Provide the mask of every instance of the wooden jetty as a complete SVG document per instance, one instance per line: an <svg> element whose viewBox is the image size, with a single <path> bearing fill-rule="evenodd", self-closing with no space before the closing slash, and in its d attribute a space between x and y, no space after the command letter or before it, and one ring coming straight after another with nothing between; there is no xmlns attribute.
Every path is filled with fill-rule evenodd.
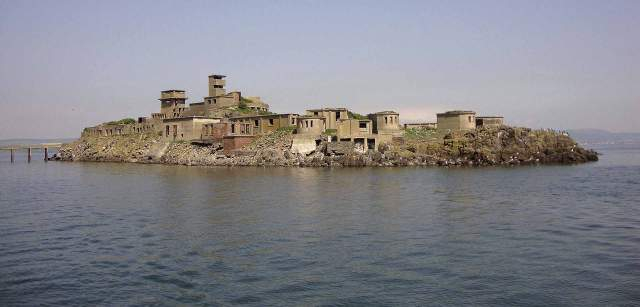
<svg viewBox="0 0 640 307"><path fill-rule="evenodd" d="M38 150L42 150L44 154L44 162L48 161L49 157L49 148L60 148L62 145L62 143L43 143L39 144L17 145L11 145L0 147L0 151L10 151L11 159L11 163L15 163L15 152L19 150L27 150L27 162L30 163L32 159L32 152L34 149Z"/></svg>

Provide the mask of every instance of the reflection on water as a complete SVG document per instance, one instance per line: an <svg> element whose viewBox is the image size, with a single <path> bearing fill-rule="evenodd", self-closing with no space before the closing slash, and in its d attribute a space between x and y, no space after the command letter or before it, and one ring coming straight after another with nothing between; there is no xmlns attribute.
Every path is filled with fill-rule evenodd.
<svg viewBox="0 0 640 307"><path fill-rule="evenodd" d="M638 207L640 175L639 151L609 151L597 163L575 166L462 169L422 168L340 169L288 168L202 168L175 166L98 163L8 163L8 155L0 157L0 305L136 305L217 304L282 305L518 305L632 305L640 303L640 213Z"/></svg>

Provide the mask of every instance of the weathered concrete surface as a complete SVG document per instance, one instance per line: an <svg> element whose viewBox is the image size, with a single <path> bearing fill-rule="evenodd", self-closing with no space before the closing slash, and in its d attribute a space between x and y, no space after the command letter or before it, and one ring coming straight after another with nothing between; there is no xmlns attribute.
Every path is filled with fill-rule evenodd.
<svg viewBox="0 0 640 307"><path fill-rule="evenodd" d="M379 147L378 151L370 150L361 154L352 143L345 142L329 143L323 141L310 152L305 153L292 149L294 138L290 131L277 131L258 138L232 156L225 155L220 144L204 146L195 145L184 142L166 143L162 141L161 137L150 134L131 136L84 137L77 141L63 146L60 150L60 159L68 161L107 161L193 165L228 166L300 166L304 167L347 166L468 166L511 165L557 163L563 164L580 163L598 160L597 154L593 151L582 148L568 136L551 130L533 130L526 128L515 128L502 126L498 128L483 128L440 135L436 132L423 134L407 133L404 142L385 144Z"/></svg>
<svg viewBox="0 0 640 307"><path fill-rule="evenodd" d="M292 139L291 151L292 153L299 154L307 155L315 151L317 146L316 143L316 137L312 137L304 135L297 135Z"/></svg>

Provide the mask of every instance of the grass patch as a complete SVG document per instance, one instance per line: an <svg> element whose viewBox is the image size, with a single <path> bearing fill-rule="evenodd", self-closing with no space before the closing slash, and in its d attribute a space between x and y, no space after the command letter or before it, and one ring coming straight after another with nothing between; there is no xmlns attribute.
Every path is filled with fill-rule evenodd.
<svg viewBox="0 0 640 307"><path fill-rule="evenodd" d="M335 136L337 133L337 129L326 129L324 133L326 135L331 136Z"/></svg>
<svg viewBox="0 0 640 307"><path fill-rule="evenodd" d="M117 121L113 121L107 122L104 124L111 125L120 125L135 124L137 121L135 119L131 118L125 118Z"/></svg>
<svg viewBox="0 0 640 307"><path fill-rule="evenodd" d="M404 135L406 139L411 140L431 140L435 138L439 138L439 135L436 129L427 129L407 128L409 129L405 129L405 133Z"/></svg>
<svg viewBox="0 0 640 307"><path fill-rule="evenodd" d="M355 119L358 120L364 120L368 119L367 117L361 114L350 111L348 111L348 114L349 118Z"/></svg>
<svg viewBox="0 0 640 307"><path fill-rule="evenodd" d="M287 127L281 127L276 129L276 132L286 132L290 134L294 132L296 128L297 127L289 126Z"/></svg>

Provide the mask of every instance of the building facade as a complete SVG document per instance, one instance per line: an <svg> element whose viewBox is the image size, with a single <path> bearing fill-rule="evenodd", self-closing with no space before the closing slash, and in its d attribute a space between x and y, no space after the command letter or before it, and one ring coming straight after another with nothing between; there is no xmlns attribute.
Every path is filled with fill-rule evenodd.
<svg viewBox="0 0 640 307"><path fill-rule="evenodd" d="M232 134L237 133L251 135L263 135L277 130L281 128L292 127L296 127L298 114L271 114L267 115L256 115L232 117L228 119L232 125Z"/></svg>
<svg viewBox="0 0 640 307"><path fill-rule="evenodd" d="M84 128L82 136L112 136L132 134L153 133L161 136L166 141L185 141L197 143L223 143L225 152L236 151L253 140L256 136L265 135L283 128L293 129L296 135L293 140L300 152L308 152L314 149L313 145L323 141L346 141L358 144L364 149L376 149L383 143L395 141L404 136L404 129L416 128L425 129L437 129L446 132L504 125L504 118L500 116L477 116L474 111L455 110L437 114L437 123L417 123L401 125L398 111L383 111L370 114L364 119L351 113L347 108L326 107L317 109L308 109L303 116L291 113L281 114L268 114L269 106L259 96L243 97L240 91L227 92L225 75L213 74L208 77L208 95L200 102L186 104L188 98L184 90L175 89L160 91L160 111L147 117L139 117L137 121L128 119L116 122L105 123L92 127Z"/></svg>
<svg viewBox="0 0 640 307"><path fill-rule="evenodd" d="M220 123L222 119L218 118L209 118L194 116L190 117L186 117L172 118L163 120L163 139L167 141L195 141L203 139L203 126L207 124Z"/></svg>
<svg viewBox="0 0 640 307"><path fill-rule="evenodd" d="M467 130L476 129L476 119L475 121L476 113L473 111L468 111L456 110L437 114L437 129L440 131L448 131Z"/></svg>
<svg viewBox="0 0 640 307"><path fill-rule="evenodd" d="M298 117L297 124L296 133L303 135L319 135L325 132L327 128L326 127L326 118L322 116L312 116L306 115L308 116L302 116Z"/></svg>
<svg viewBox="0 0 640 307"><path fill-rule="evenodd" d="M482 116L480 117L476 117L476 127L498 127L504 125L504 118L500 116Z"/></svg>
<svg viewBox="0 0 640 307"><path fill-rule="evenodd" d="M343 119L349 119L348 110L345 108L335 108L327 107L329 108L312 109L306 110L305 115L308 116L323 117L325 120L325 129L337 129L337 121Z"/></svg>

